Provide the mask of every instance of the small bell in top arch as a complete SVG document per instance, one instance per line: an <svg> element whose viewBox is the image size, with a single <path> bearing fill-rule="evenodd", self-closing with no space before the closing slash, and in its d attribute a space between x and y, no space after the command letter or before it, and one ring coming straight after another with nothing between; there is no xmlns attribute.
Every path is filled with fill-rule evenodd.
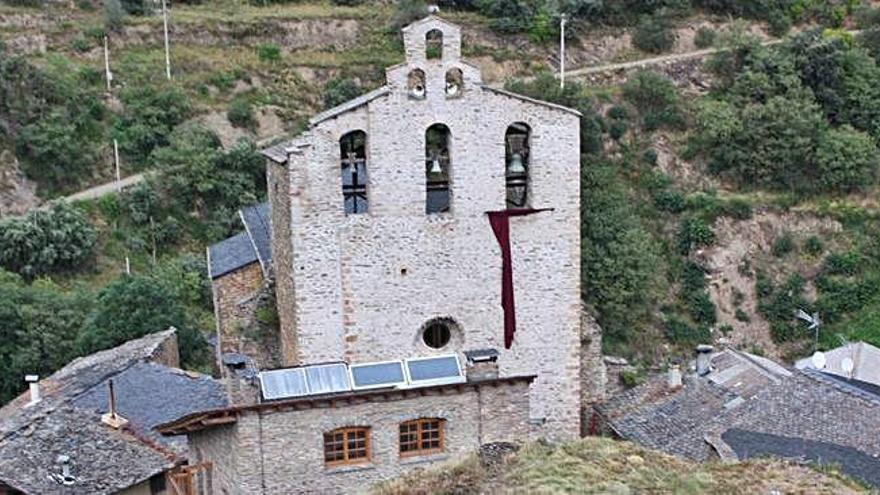
<svg viewBox="0 0 880 495"><path fill-rule="evenodd" d="M526 172L521 154L515 152L511 157L511 159L508 165L508 172L511 174L522 174Z"/></svg>

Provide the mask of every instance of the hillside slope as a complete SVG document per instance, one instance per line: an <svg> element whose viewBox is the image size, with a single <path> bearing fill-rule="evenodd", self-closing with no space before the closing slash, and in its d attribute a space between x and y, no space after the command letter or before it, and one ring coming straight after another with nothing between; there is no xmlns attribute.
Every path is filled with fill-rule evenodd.
<svg viewBox="0 0 880 495"><path fill-rule="evenodd" d="M591 437L556 447L538 443L530 445L495 462L480 462L476 455L459 464L438 470L419 472L377 487L374 492L384 495L439 493L473 494L480 493L601 493L605 494L654 493L696 494L711 493L738 494L799 493L839 495L870 492L863 487L833 472L818 472L809 467L774 461L762 461L731 464L696 464L630 444L599 437Z"/></svg>

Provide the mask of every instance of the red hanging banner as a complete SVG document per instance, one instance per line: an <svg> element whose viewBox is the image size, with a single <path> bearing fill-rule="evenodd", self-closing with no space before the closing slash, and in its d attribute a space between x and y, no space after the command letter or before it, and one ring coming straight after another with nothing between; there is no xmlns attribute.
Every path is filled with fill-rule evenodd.
<svg viewBox="0 0 880 495"><path fill-rule="evenodd" d="M510 240L509 217L524 216L545 211L552 211L552 207L544 209L517 209L487 212L491 227L499 244L502 254L502 284L501 303L504 313L504 344L507 349L511 348L516 328L515 301L514 293L512 259Z"/></svg>

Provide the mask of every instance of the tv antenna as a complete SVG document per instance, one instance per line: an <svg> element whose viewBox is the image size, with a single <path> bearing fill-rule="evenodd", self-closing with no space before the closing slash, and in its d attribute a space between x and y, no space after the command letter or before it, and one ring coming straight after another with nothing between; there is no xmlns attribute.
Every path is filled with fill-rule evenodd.
<svg viewBox="0 0 880 495"><path fill-rule="evenodd" d="M809 323L808 330L814 330L815 346L818 347L819 330L822 324L820 317L818 312L813 312L811 315L802 309L798 309L795 313L795 317Z"/></svg>

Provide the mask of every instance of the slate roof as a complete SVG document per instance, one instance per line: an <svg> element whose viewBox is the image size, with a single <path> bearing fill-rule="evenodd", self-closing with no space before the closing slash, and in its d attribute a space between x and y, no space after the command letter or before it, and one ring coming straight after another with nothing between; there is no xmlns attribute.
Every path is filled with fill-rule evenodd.
<svg viewBox="0 0 880 495"><path fill-rule="evenodd" d="M252 263L258 262L258 256L250 237L246 232L242 232L234 236L212 245L208 249L208 263L209 275L211 279L215 279L239 269Z"/></svg>
<svg viewBox="0 0 880 495"><path fill-rule="evenodd" d="M155 430L156 425L173 417L210 407L223 407L228 405L222 384L207 377L189 374L167 364L177 365L176 331L171 329L128 342L118 347L79 358L40 382L41 401L29 405L29 392L24 394L0 409L0 481L26 493L43 494L96 494L113 493L166 471L182 461L186 449L185 438L161 438ZM126 428L118 431L102 423L99 418L108 409L107 392L109 379L114 380L119 413L130 422ZM71 487L60 485L50 475L60 473L59 455L70 456L72 475L78 479Z"/></svg>
<svg viewBox="0 0 880 495"><path fill-rule="evenodd" d="M733 428L724 432L721 437L736 453L740 459L772 456L813 463L839 466L841 471L854 478L858 479L880 489L880 458L870 455L855 448L832 443L758 432Z"/></svg>
<svg viewBox="0 0 880 495"><path fill-rule="evenodd" d="M157 441L171 443L170 447L177 451L183 451L177 439L164 437L156 433L155 426L200 410L224 407L228 405L225 388L217 381L207 376L189 373L182 370L151 362L139 362L113 377L119 413L133 424L137 425L141 432ZM106 411L109 398L109 388L103 382L71 401L75 408L92 413L92 418L97 422Z"/></svg>
<svg viewBox="0 0 880 495"><path fill-rule="evenodd" d="M208 264L209 276L214 279L230 273L253 263L259 262L264 273L268 273L272 268L271 231L271 212L268 201L239 210L239 215L245 227L245 231L212 245L208 249Z"/></svg>
<svg viewBox="0 0 880 495"><path fill-rule="evenodd" d="M713 455L711 446L707 444L704 438L713 420L730 409L734 409L769 385L790 376L787 370L760 357L730 349L713 354L711 359L712 371L702 378L691 373L683 378L683 387L673 390L669 388L664 375L654 375L643 384L624 392L597 406L596 410L616 433L622 437L662 451L697 460L706 460Z"/></svg>
<svg viewBox="0 0 880 495"><path fill-rule="evenodd" d="M708 436L718 439L732 449L738 458L756 457L769 455L837 464L847 474L880 488L880 420L880 397L851 386L838 378L810 370L795 373L791 378L768 387L742 407L717 419L710 429Z"/></svg>
<svg viewBox="0 0 880 495"><path fill-rule="evenodd" d="M841 376L846 378L850 378L880 386L880 349L865 342L854 342L825 352L826 365L821 371ZM813 369L812 359L808 357L795 362L795 367L799 369ZM842 362L847 358L851 359L854 366L852 373L845 372L842 367Z"/></svg>
<svg viewBox="0 0 880 495"><path fill-rule="evenodd" d="M267 272L272 265L271 234L271 213L268 201L241 209L239 213L246 230L255 249L264 272Z"/></svg>

